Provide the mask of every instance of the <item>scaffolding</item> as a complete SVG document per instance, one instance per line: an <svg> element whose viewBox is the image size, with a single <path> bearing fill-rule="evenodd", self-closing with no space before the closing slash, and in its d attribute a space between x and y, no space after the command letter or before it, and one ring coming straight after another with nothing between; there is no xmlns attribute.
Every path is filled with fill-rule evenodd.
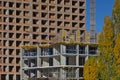
<svg viewBox="0 0 120 80"><path fill-rule="evenodd" d="M96 41L95 26L95 0L90 0L90 41L91 43L95 43Z"/></svg>

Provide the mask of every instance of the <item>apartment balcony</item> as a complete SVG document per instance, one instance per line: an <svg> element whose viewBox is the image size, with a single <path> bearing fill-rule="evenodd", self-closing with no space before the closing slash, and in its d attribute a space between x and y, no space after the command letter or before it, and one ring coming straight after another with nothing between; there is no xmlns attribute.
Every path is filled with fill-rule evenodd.
<svg viewBox="0 0 120 80"><path fill-rule="evenodd" d="M84 17L86 13L85 9L79 9L79 12L81 16L83 15Z"/></svg>
<svg viewBox="0 0 120 80"><path fill-rule="evenodd" d="M63 5L64 4L63 0L57 0L57 5Z"/></svg>
<svg viewBox="0 0 120 80"><path fill-rule="evenodd" d="M77 50L67 49L66 50L66 54L77 54Z"/></svg>
<svg viewBox="0 0 120 80"><path fill-rule="evenodd" d="M89 54L95 55L98 54L97 50L89 50Z"/></svg>
<svg viewBox="0 0 120 80"><path fill-rule="evenodd" d="M54 21L49 21L49 26L55 26L56 24L56 22Z"/></svg>
<svg viewBox="0 0 120 80"><path fill-rule="evenodd" d="M85 50L79 50L79 54L86 54Z"/></svg>
<svg viewBox="0 0 120 80"><path fill-rule="evenodd" d="M48 6L47 5L43 5L42 4L41 9L43 12L47 12L48 10Z"/></svg>
<svg viewBox="0 0 120 80"><path fill-rule="evenodd" d="M26 56L37 56L37 52L27 52L23 54L24 58Z"/></svg>
<svg viewBox="0 0 120 80"><path fill-rule="evenodd" d="M71 12L69 7L65 7L64 10L64 12L69 14Z"/></svg>
<svg viewBox="0 0 120 80"><path fill-rule="evenodd" d="M73 6L77 7L78 5L78 1L72 1L72 6Z"/></svg>
<svg viewBox="0 0 120 80"><path fill-rule="evenodd" d="M44 56L53 55L53 51L52 48L44 48L46 49L42 49L41 52L41 56Z"/></svg>
<svg viewBox="0 0 120 80"><path fill-rule="evenodd" d="M42 20L41 23L42 26L48 26L49 24L48 25L48 20Z"/></svg>
<svg viewBox="0 0 120 80"><path fill-rule="evenodd" d="M53 12L57 11L56 10L55 6L49 6L49 11Z"/></svg>

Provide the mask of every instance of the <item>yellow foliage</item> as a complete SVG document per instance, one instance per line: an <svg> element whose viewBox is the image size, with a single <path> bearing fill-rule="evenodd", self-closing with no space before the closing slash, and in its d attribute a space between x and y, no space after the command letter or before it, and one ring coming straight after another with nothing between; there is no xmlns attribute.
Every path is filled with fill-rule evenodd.
<svg viewBox="0 0 120 80"><path fill-rule="evenodd" d="M97 75L98 69L97 62L96 58L92 57L89 57L91 58L87 61L86 62L84 66L84 74L83 75L85 80L99 80Z"/></svg>
<svg viewBox="0 0 120 80"><path fill-rule="evenodd" d="M37 46L22 46L22 48L28 50L37 48Z"/></svg>
<svg viewBox="0 0 120 80"><path fill-rule="evenodd" d="M118 64L120 64L120 33L119 33L116 38L116 44L114 48L114 52L115 58Z"/></svg>

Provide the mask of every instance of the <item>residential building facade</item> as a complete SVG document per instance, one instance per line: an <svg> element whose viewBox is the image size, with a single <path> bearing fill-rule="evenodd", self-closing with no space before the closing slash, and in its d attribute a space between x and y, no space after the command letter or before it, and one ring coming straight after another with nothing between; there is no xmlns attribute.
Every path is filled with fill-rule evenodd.
<svg viewBox="0 0 120 80"><path fill-rule="evenodd" d="M21 45L27 45L46 44L52 44L57 42L61 33L62 36L62 38L64 38L64 34L62 34L64 32L67 36L68 32L75 32L79 35L81 35L77 39L83 42L85 38L84 35L85 35L86 25L85 27L86 21L85 22L86 16L86 0L0 0L0 79L5 80L20 80L20 51Z"/></svg>

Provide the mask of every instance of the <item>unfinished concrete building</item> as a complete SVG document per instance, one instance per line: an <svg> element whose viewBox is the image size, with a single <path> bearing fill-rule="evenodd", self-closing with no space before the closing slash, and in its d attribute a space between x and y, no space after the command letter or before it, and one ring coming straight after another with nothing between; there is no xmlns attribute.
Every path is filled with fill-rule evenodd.
<svg viewBox="0 0 120 80"><path fill-rule="evenodd" d="M83 41L84 41L84 35L86 28L85 24L86 14L86 0L0 0L0 79L5 80L19 80L20 78L20 46L22 45L41 44L51 44L56 42L56 39L58 39L58 33L61 33L61 30L65 30L66 33L72 31L78 31L80 36L80 40Z"/></svg>
<svg viewBox="0 0 120 80"><path fill-rule="evenodd" d="M39 46L28 48L28 46L26 46L22 49L21 58L21 80L40 80L44 78L47 78L49 80L84 80L83 77L83 69L85 61L90 57L88 56L97 56L98 52L98 49L97 44L91 43L93 44L85 43L66 43L62 42L64 43L58 43L44 47L40 45L41 46Z"/></svg>

